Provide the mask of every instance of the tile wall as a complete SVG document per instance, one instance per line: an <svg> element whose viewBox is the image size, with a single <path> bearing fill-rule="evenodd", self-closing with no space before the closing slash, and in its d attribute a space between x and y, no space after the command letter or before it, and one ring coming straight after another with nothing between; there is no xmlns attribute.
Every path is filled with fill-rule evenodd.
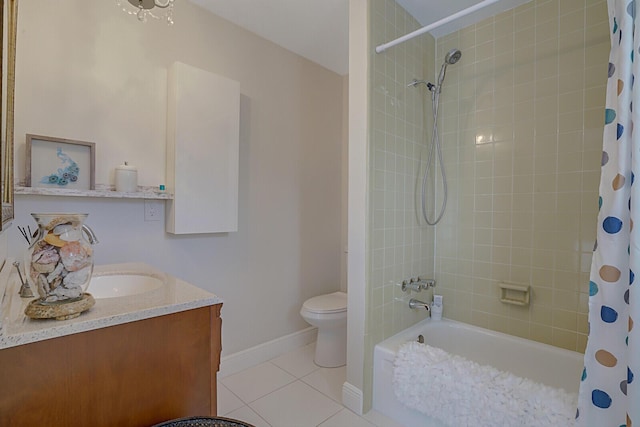
<svg viewBox="0 0 640 427"><path fill-rule="evenodd" d="M443 222L436 227L435 265L439 293L444 295L444 316L503 332L582 352L586 346L589 271L595 236L605 94L609 46L609 33L606 0L535 0L437 40L437 61L441 61L451 48L462 49L462 60L449 67L441 98L440 124L449 189L449 204ZM532 299L529 308L499 302L499 281L531 285Z"/></svg>
<svg viewBox="0 0 640 427"><path fill-rule="evenodd" d="M427 312L408 309L409 295L403 293L398 285L403 279L424 275L432 278L434 271L434 249L435 229L422 226L416 214L416 182L420 174L421 159L425 154L423 112L426 89L424 85L417 88L408 88L407 84L414 79L430 79L434 70L435 40L428 34L378 54L374 54L374 47L399 37L420 27L417 22L392 0L372 0L370 9L371 41L371 118L369 162L369 225L367 299L367 320L365 330L365 372L371 372L374 345L426 317ZM371 374L365 377L365 393L371 394ZM427 300L430 296L423 292L415 297Z"/></svg>

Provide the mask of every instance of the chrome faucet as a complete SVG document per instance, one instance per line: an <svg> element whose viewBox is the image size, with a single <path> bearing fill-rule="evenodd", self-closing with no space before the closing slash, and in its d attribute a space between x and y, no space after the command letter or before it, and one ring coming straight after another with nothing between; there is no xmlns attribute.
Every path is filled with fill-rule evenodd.
<svg viewBox="0 0 640 427"><path fill-rule="evenodd" d="M20 262L18 261L14 261L13 264L17 271L21 282L21 286L19 290L19 293L20 297L25 298L30 298L34 297L33 291L31 289L27 281L26 283L21 273L20 266Z"/></svg>
<svg viewBox="0 0 640 427"><path fill-rule="evenodd" d="M424 279L420 277L416 278L412 278L409 280L404 280L401 285L402 292L405 292L409 290L412 291L419 292L423 290L427 290L436 286L436 283L435 279Z"/></svg>
<svg viewBox="0 0 640 427"><path fill-rule="evenodd" d="M91 245L99 243L99 241L97 237L93 231L90 227L84 224L83 223L82 228L83 230L87 236L88 240L88 241Z"/></svg>
<svg viewBox="0 0 640 427"><path fill-rule="evenodd" d="M424 308L425 310L430 311L430 307L428 303L423 302L413 298L409 300L409 307L412 309Z"/></svg>
<svg viewBox="0 0 640 427"><path fill-rule="evenodd" d="M430 288L434 288L436 285L436 280L434 279L423 279L422 277L418 277L418 282L423 290L426 290Z"/></svg>

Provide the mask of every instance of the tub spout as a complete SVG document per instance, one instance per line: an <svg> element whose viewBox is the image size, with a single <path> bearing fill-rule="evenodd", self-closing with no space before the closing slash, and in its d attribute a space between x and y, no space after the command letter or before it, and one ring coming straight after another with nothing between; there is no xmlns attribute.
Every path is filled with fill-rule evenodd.
<svg viewBox="0 0 640 427"><path fill-rule="evenodd" d="M409 300L409 307L412 309L423 308L428 311L430 311L430 307L428 303L423 302L413 298Z"/></svg>

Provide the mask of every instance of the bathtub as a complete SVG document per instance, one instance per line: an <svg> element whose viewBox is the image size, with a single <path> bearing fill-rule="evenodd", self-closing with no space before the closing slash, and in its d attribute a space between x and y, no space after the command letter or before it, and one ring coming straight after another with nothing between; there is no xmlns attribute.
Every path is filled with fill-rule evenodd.
<svg viewBox="0 0 640 427"><path fill-rule="evenodd" d="M446 319L438 321L426 319L375 346L374 353L373 398L373 409L408 427L446 427L441 422L418 411L406 407L396 399L392 383L394 358L400 346L408 341L416 341L419 335L423 335L425 344L440 348L449 353L464 357L482 365L487 365L542 384L577 394L583 365L583 355L579 353L458 322Z"/></svg>

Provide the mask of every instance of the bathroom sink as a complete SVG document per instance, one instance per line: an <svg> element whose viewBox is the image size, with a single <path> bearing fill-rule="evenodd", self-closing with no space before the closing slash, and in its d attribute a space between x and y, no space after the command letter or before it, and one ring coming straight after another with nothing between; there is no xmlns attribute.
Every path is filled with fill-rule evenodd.
<svg viewBox="0 0 640 427"><path fill-rule="evenodd" d="M159 288L165 284L162 279L148 275L140 274L117 274L115 275L102 275L92 277L87 290L94 298L99 299L122 297L141 294L152 291Z"/></svg>

